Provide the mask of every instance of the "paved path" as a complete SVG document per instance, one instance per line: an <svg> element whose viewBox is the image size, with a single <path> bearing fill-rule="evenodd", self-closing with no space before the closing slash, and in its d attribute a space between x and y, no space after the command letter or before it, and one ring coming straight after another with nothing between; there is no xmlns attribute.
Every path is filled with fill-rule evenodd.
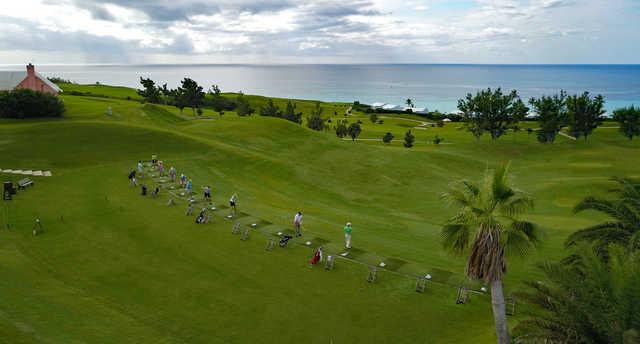
<svg viewBox="0 0 640 344"><path fill-rule="evenodd" d="M559 132L558 133L558 134L565 137L573 140L577 140L577 138L569 135L561 131Z"/></svg>
<svg viewBox="0 0 640 344"><path fill-rule="evenodd" d="M47 170L46 171L40 170L32 170L10 169L0 169L0 173L13 174L25 175L34 176L39 176L50 177L52 176L52 172Z"/></svg>
<svg viewBox="0 0 640 344"><path fill-rule="evenodd" d="M382 139L368 138L361 138L359 139L354 140L357 141L377 141L382 142ZM417 140L413 142L416 143L420 143L433 144L433 142L429 141L417 141ZM344 138L341 140L346 141L352 141L352 139L350 138ZM446 142L441 142L440 145L447 144L452 144L454 143ZM400 141L402 140L396 139L395 139L391 141L393 142L394 141Z"/></svg>
<svg viewBox="0 0 640 344"><path fill-rule="evenodd" d="M431 125L435 123L423 121L405 118L393 117L385 116L381 116L378 118L385 119L395 119L399 120L410 121L418 123L420 123L421 124L413 128L416 129L426 130L427 125Z"/></svg>

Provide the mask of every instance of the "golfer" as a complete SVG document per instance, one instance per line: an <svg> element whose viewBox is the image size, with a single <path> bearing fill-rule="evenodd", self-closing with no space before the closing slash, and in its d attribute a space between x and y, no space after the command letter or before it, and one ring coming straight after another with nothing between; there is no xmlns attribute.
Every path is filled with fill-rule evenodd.
<svg viewBox="0 0 640 344"><path fill-rule="evenodd" d="M189 194L190 196L192 189L192 181L191 179L187 182L186 186L186 190L187 194Z"/></svg>
<svg viewBox="0 0 640 344"><path fill-rule="evenodd" d="M298 211L294 217L294 225L296 236L298 237L302 236L301 229L302 222L302 218L303 216L301 211Z"/></svg>
<svg viewBox="0 0 640 344"><path fill-rule="evenodd" d="M205 200L210 201L211 201L211 188L210 186L206 186L204 189L204 196Z"/></svg>
<svg viewBox="0 0 640 344"><path fill-rule="evenodd" d="M172 182L175 182L176 178L176 169L172 166L169 170L169 175L171 179Z"/></svg>
<svg viewBox="0 0 640 344"><path fill-rule="evenodd" d="M345 247L348 249L352 248L351 247L351 241L352 227L350 222L348 222L344 228L345 238Z"/></svg>
<svg viewBox="0 0 640 344"><path fill-rule="evenodd" d="M185 186L186 180L186 176L183 174L181 174L180 179L180 186L183 187Z"/></svg>
<svg viewBox="0 0 640 344"><path fill-rule="evenodd" d="M137 165L138 173L141 179L143 176L143 165L141 161L139 161Z"/></svg>
<svg viewBox="0 0 640 344"><path fill-rule="evenodd" d="M236 193L234 193L231 197L229 201L229 204L232 210L232 215L235 216L236 214L237 209L238 197Z"/></svg>

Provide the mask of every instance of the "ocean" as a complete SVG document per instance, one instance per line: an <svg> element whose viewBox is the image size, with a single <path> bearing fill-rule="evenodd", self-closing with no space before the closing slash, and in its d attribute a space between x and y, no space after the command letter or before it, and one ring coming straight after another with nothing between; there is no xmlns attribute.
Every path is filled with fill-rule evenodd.
<svg viewBox="0 0 640 344"><path fill-rule="evenodd" d="M165 83L174 88L183 77L191 77L207 89L214 84L219 85L222 91L301 99L370 103L379 102L401 105L410 97L416 106L446 112L456 111L457 101L470 92L489 87L494 88L501 87L506 90L516 89L524 99L565 90L571 94L587 91L605 96L607 111L634 104L640 107L640 65L404 65L81 65L38 65L36 70L47 76L58 76L80 83L100 83L133 87L139 87L139 76L149 77L161 84ZM21 70L24 66L0 66L0 70Z"/></svg>

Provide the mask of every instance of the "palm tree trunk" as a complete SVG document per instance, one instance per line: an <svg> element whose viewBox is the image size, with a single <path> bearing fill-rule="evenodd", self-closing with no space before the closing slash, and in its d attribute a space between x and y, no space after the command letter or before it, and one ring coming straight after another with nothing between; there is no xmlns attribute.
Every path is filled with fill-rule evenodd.
<svg viewBox="0 0 640 344"><path fill-rule="evenodd" d="M499 344L509 344L510 340L508 330L508 326L506 316L505 302L501 280L496 280L491 283L491 290L492 306L496 331L497 338Z"/></svg>

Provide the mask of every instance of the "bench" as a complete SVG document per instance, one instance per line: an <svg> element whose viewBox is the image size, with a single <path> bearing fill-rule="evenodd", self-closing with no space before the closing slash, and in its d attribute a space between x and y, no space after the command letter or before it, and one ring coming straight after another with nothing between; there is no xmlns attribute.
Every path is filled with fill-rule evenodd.
<svg viewBox="0 0 640 344"><path fill-rule="evenodd" d="M25 178L23 179L19 180L17 184L19 189L24 189L29 186L33 186L34 184L34 182L29 178Z"/></svg>

